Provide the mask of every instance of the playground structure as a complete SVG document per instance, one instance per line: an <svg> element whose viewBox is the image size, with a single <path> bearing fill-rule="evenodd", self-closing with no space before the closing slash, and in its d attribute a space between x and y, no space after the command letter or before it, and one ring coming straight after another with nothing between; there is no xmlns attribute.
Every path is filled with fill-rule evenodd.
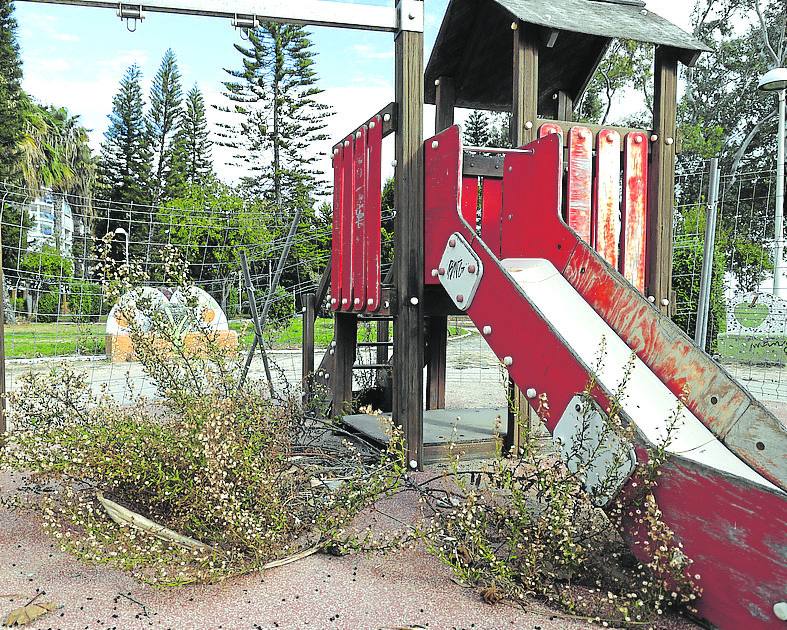
<svg viewBox="0 0 787 630"><path fill-rule="evenodd" d="M632 463L644 457L645 447L661 440L673 409L683 410L656 495L665 520L702 576L701 616L720 628L775 627L787 601L785 427L669 322L673 183L676 144L675 119L678 62L690 65L706 47L633 0L454 0L450 4L424 78L422 1L399 0L395 9L314 0L286 3L270 0L237 0L231 8L208 9L199 0L159 0L138 6L91 0L41 0L117 9L121 19L137 21L149 10L225 17L246 28L264 19L382 31L395 34L395 101L337 144L334 150L334 235L332 263L307 301L304 317L303 376L307 397L318 403L318 389L328 389L332 415L344 416L351 402L354 367L391 370L392 416L404 429L410 466L419 470L426 459L424 408L433 413L445 406L446 316L467 314L507 370L515 396L505 433L507 446L518 444L516 414L530 414L529 400L547 393L552 414L543 423L566 443L576 437L578 397L591 377L592 357L604 339L608 357L591 393L600 420L632 351L637 356L621 418L636 428L636 441L628 446ZM572 110L614 36L655 43L653 130L572 125ZM463 146L453 119L455 106L512 111L511 151ZM395 264L390 275L382 279L379 251L381 142L390 133L395 137ZM355 366L358 319L378 320L377 364ZM335 338L321 364L314 368L314 319L323 307L334 312ZM436 135L423 142L423 100L436 103ZM624 475L616 486L624 494L632 480ZM632 525L628 533L634 543L640 533ZM617 201L622 189L622 219ZM387 323L394 322L393 342Z"/></svg>

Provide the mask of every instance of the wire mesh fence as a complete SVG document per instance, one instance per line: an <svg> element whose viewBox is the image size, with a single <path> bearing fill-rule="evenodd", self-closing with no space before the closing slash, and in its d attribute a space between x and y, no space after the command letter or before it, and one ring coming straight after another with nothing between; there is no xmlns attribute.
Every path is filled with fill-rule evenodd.
<svg viewBox="0 0 787 630"><path fill-rule="evenodd" d="M679 173L676 179L676 205L674 239L673 281L675 304L674 320L693 339L697 331L697 317L704 255L712 252L712 263L706 268L710 291L708 306L706 349L755 396L764 401L787 401L787 292L774 291L775 231L775 172L770 170L720 174L713 248L705 253L709 214L710 166L707 161L701 169ZM785 263L781 263L778 275L783 275Z"/></svg>

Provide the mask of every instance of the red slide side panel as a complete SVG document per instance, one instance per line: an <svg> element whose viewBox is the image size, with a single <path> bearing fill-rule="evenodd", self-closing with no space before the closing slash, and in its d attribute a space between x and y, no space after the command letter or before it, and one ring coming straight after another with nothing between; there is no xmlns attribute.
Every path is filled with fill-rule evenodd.
<svg viewBox="0 0 787 630"><path fill-rule="evenodd" d="M552 260L552 249L560 249L566 256L572 241L576 242L576 236L567 232L561 236L560 242L535 242L533 234L539 230L539 223L546 221L550 223L559 218L562 195L562 142L559 134L551 134L525 147L526 152L507 153L504 160L504 177L515 168L518 175L514 180L506 177L503 189L503 214L501 228L501 258L521 258L533 246L541 248L550 255L537 256ZM550 159L544 159L542 154L547 154Z"/></svg>
<svg viewBox="0 0 787 630"><path fill-rule="evenodd" d="M343 182L344 172L343 160L344 156L343 143L334 148L333 158L334 180L332 228L332 240L331 291L331 310L337 311L341 305L342 289L341 285L343 262L342 250L343 236L343 202L344 188Z"/></svg>
<svg viewBox="0 0 787 630"><path fill-rule="evenodd" d="M619 261L619 250L621 226L619 197L620 193L620 136L615 130L604 130L599 132L597 139L596 168L594 199L596 212L595 237L595 248L608 263L617 269Z"/></svg>
<svg viewBox="0 0 787 630"><path fill-rule="evenodd" d="M483 182L482 197L481 232L481 237L487 245L496 256L500 256L501 252L501 240L503 181L498 178L485 178Z"/></svg>
<svg viewBox="0 0 787 630"><path fill-rule="evenodd" d="M592 133L589 128L576 126L571 128L569 132L567 190L567 215L565 219L568 225L587 243L592 245L592 223L593 219L591 207L592 187Z"/></svg>
<svg viewBox="0 0 787 630"><path fill-rule="evenodd" d="M354 160L354 139L352 135L344 140L343 179L343 185L344 191L342 209L342 271L341 279L342 295L339 310L346 311L351 310L353 302L353 265L354 223L353 219L354 209L354 195L355 191L354 178L355 165Z"/></svg>
<svg viewBox="0 0 787 630"><path fill-rule="evenodd" d="M381 198L382 130L382 120L379 115L370 124L367 141L368 161L368 173L366 199L367 203L365 215L366 225L366 311L375 311L379 308L381 296Z"/></svg>
<svg viewBox="0 0 787 630"><path fill-rule="evenodd" d="M471 228L477 231L478 221L477 217L478 211L478 201L479 181L478 177L463 177L462 182L462 193L461 212L462 216Z"/></svg>
<svg viewBox="0 0 787 630"><path fill-rule="evenodd" d="M425 172L424 209L425 284L440 284L437 275L445 244L458 222L464 225L475 234L475 220L470 224L466 223L459 214L461 206L461 190L463 183L461 168L461 149L460 130L458 125L454 125L424 144L425 163L430 166ZM472 198L477 199L477 179L476 182L476 195Z"/></svg>
<svg viewBox="0 0 787 630"><path fill-rule="evenodd" d="M364 310L366 303L365 289L366 285L365 273L366 269L365 252L366 238L366 225L368 161L366 141L367 128L363 127L356 132L354 140L354 190L352 220L353 245L352 254L352 275L353 297L351 310L359 312Z"/></svg>
<svg viewBox="0 0 787 630"><path fill-rule="evenodd" d="M632 132L626 135L624 145L624 163L623 176L624 180L622 226L621 261L620 271L627 280L641 292L645 290L646 256L647 196L648 156L648 138L644 132Z"/></svg>

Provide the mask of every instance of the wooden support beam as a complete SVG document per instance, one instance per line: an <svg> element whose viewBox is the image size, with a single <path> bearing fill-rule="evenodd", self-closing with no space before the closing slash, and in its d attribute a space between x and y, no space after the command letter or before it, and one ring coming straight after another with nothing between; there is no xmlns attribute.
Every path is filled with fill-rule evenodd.
<svg viewBox="0 0 787 630"><path fill-rule="evenodd" d="M334 354L333 383L328 383L333 393L333 401L332 412L334 416L339 416L349 412L348 406L352 403L352 369L355 362L357 337L357 316L352 313L344 313L336 312L334 316L334 339L335 343Z"/></svg>
<svg viewBox="0 0 787 630"><path fill-rule="evenodd" d="M394 255L395 264L394 281L395 288L394 323L393 420L403 427L408 461L412 467L421 468L423 456L423 406L424 326L423 298L424 252L424 214L423 117L423 34L403 30L395 38L395 91L399 114L395 153L396 165L395 205L396 209Z"/></svg>
<svg viewBox="0 0 787 630"><path fill-rule="evenodd" d="M657 137L651 148L651 162L649 172L649 196L647 239L647 264L646 295L654 297L656 306L665 314L670 314L672 258L675 152L678 66L679 52L673 48L660 46L656 48L654 64L654 109L653 132Z"/></svg>
<svg viewBox="0 0 787 630"><path fill-rule="evenodd" d="M569 95L564 90L559 90L555 93L556 109L556 119L564 121L573 121L574 112L573 109L573 102Z"/></svg>
<svg viewBox="0 0 787 630"><path fill-rule="evenodd" d="M435 81L436 89L436 95L435 134L441 132L454 124L455 100L455 87L453 77L441 76Z"/></svg>
<svg viewBox="0 0 787 630"><path fill-rule="evenodd" d="M308 403L310 398L311 382L314 370L314 339L316 312L316 295L311 293L306 295L302 324L302 386L304 403Z"/></svg>
<svg viewBox="0 0 787 630"><path fill-rule="evenodd" d="M512 24L513 32L513 87L511 133L511 142L514 147L520 147L530 142L536 138L536 124L538 100L538 71L539 49L539 35L535 26L527 26L517 21Z"/></svg>
<svg viewBox="0 0 787 630"><path fill-rule="evenodd" d="M428 338L427 349L428 353L427 368L427 398L426 403L427 409L445 409L446 371L447 329L447 316L432 316L427 319Z"/></svg>

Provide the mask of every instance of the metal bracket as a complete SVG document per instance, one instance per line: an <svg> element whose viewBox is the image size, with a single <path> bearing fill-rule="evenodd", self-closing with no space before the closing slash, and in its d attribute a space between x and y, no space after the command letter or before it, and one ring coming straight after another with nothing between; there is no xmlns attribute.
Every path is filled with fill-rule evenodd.
<svg viewBox="0 0 787 630"><path fill-rule="evenodd" d="M449 237L438 269L432 271L433 275L437 276L440 282L453 302L460 310L465 311L469 308L483 276L483 264L462 235L456 232Z"/></svg>
<svg viewBox="0 0 787 630"><path fill-rule="evenodd" d="M126 21L127 29L131 32L135 32L137 27L137 21L142 21L144 18L142 4L136 5L118 3L117 16L121 19ZM133 28L130 26L133 22Z"/></svg>
<svg viewBox="0 0 787 630"><path fill-rule="evenodd" d="M424 0L399 0L397 5L398 27L399 31L417 32L424 33Z"/></svg>
<svg viewBox="0 0 787 630"><path fill-rule="evenodd" d="M572 398L553 431L553 440L561 453L564 463L572 473L577 472L580 468L584 469L583 487L590 494L594 504L601 507L607 505L617 494L634 471L637 461L633 446L622 439L609 426L607 416L594 400L579 394Z"/></svg>

